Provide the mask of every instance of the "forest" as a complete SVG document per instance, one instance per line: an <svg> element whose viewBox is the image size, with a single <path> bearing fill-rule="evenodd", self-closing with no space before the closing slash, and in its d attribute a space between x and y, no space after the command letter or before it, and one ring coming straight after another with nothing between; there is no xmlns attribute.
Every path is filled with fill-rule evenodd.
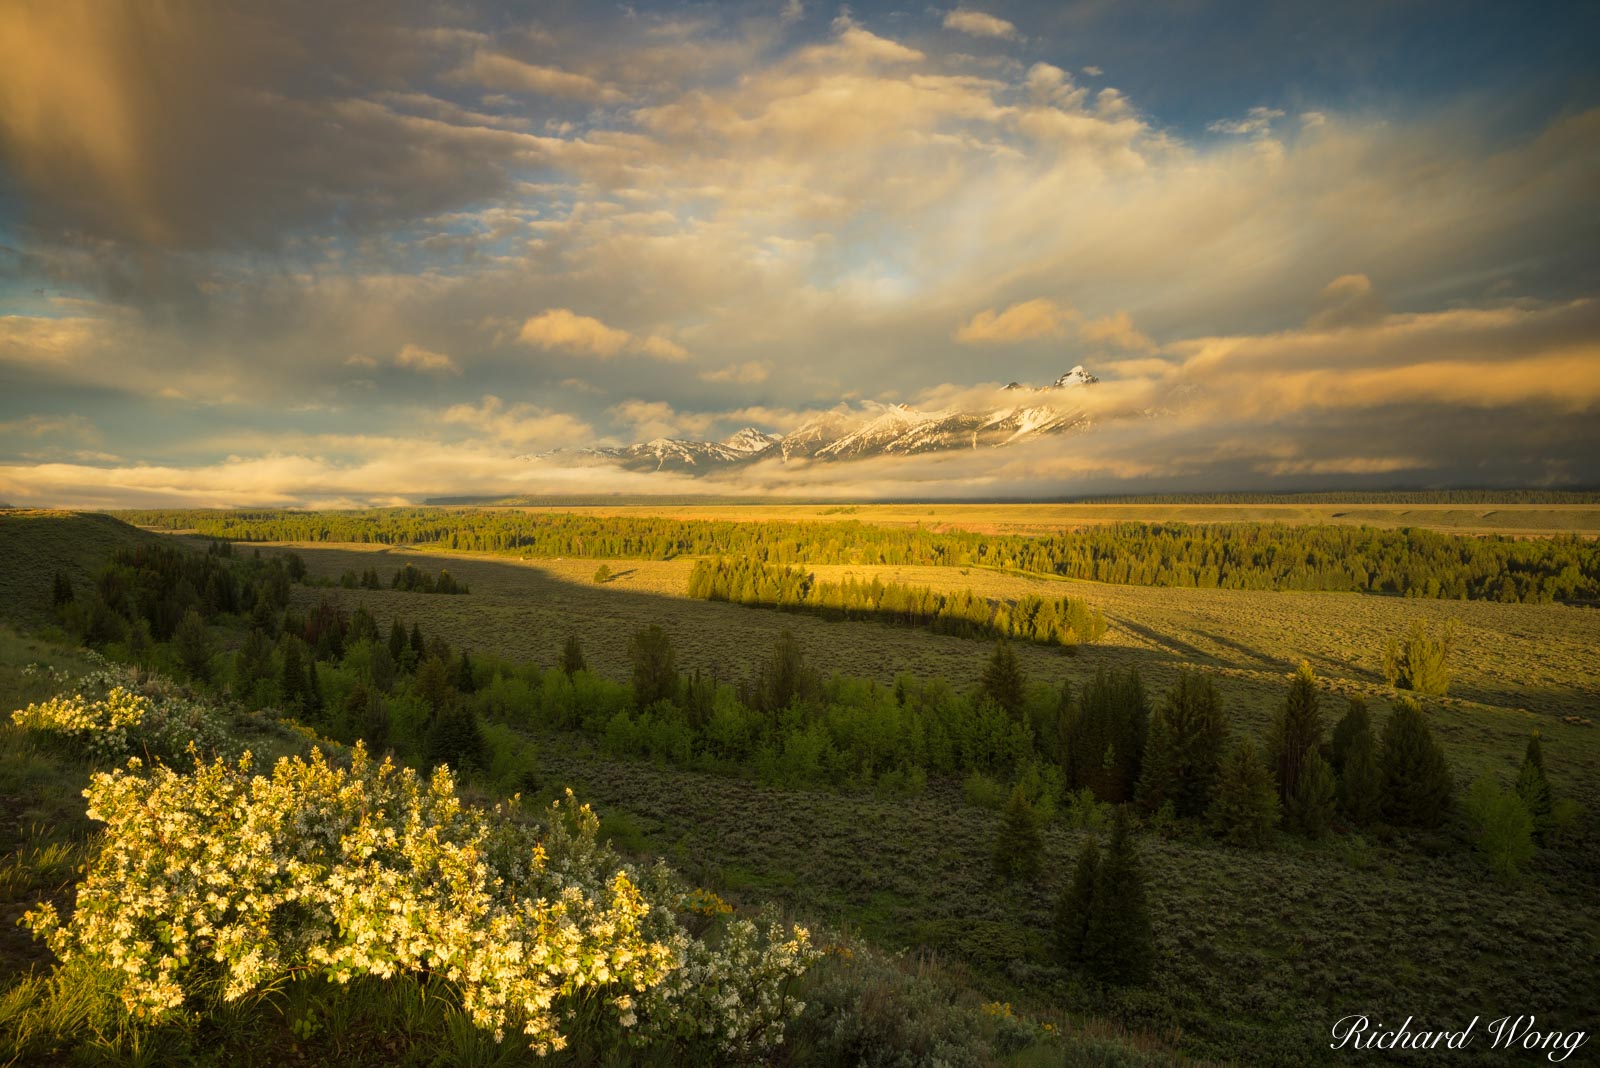
<svg viewBox="0 0 1600 1068"><path fill-rule="evenodd" d="M860 522L747 522L559 514L535 515L506 511L402 508L352 512L146 511L120 513L127 522L154 529L183 530L235 541L339 542L429 547L545 558L666 559L684 555L742 557L770 564L904 564L996 568L1117 584L1257 590L1343 591L1425 598L1534 602L1600 600L1600 542L1571 535L1535 539L1453 535L1421 530L1252 523L1202 524L1113 523L1042 536L883 528Z"/></svg>

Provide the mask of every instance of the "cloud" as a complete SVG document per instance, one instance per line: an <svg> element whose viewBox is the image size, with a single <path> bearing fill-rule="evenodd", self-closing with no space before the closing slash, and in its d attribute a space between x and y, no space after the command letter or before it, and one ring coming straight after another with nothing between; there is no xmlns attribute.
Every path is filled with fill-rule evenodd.
<svg viewBox="0 0 1600 1068"><path fill-rule="evenodd" d="M394 359L397 366L432 375L461 375L461 368L451 356L426 349L408 342L400 350Z"/></svg>
<svg viewBox="0 0 1600 1068"><path fill-rule="evenodd" d="M771 372L771 365L763 361L748 361L702 372L698 376L702 381L718 383L732 383L744 385L758 384L767 380Z"/></svg>
<svg viewBox="0 0 1600 1068"><path fill-rule="evenodd" d="M448 407L439 417L442 423L466 427L490 440L514 446L575 447L590 444L595 437L592 425L567 413L558 412L526 403L507 404L496 395L485 395L479 404L459 404Z"/></svg>
<svg viewBox="0 0 1600 1068"><path fill-rule="evenodd" d="M630 399L607 409L607 413L617 422L631 428L633 436L637 439L675 438L694 437L705 434L719 419L718 415L705 413L679 413L665 402Z"/></svg>
<svg viewBox="0 0 1600 1068"><path fill-rule="evenodd" d="M974 10L957 8L946 13L943 20L943 27L973 36L1002 39L1015 39L1018 35L1015 25L1008 21L986 13Z"/></svg>
<svg viewBox="0 0 1600 1068"><path fill-rule="evenodd" d="M627 331L608 326L596 318L577 314L566 308L552 308L526 320L517 335L521 342L546 350L561 351L607 359L629 352L668 362L681 362L689 358L688 351L673 341L654 335L639 337Z"/></svg>
<svg viewBox="0 0 1600 1068"><path fill-rule="evenodd" d="M1078 316L1075 311L1047 298L1036 298L1012 305L997 313L992 309L981 311L955 331L954 338L961 343L1012 343L1044 337L1064 337L1069 324Z"/></svg>
<svg viewBox="0 0 1600 1068"><path fill-rule="evenodd" d="M1047 298L1037 298L1011 305L997 313L992 308L979 312L955 330L954 339L965 344L996 343L1008 344L1043 338L1063 338L1071 336L1093 345L1107 345L1130 350L1151 348L1151 340L1134 326L1130 315L1125 310L1093 320L1083 320L1078 311Z"/></svg>
<svg viewBox="0 0 1600 1068"><path fill-rule="evenodd" d="M1270 134L1273 120L1283 117L1285 112L1280 109L1258 106L1250 108L1245 118L1214 121L1206 128L1212 132L1242 136L1264 137Z"/></svg>
<svg viewBox="0 0 1600 1068"><path fill-rule="evenodd" d="M354 354L345 359L344 364L348 366L366 369L374 369L378 366L378 362L375 358L361 354Z"/></svg>
<svg viewBox="0 0 1600 1068"><path fill-rule="evenodd" d="M624 93L587 75L521 61L506 55L479 50L467 63L450 74L448 80L473 83L489 89L530 93L562 97L573 97L610 103L616 103L626 98Z"/></svg>
<svg viewBox="0 0 1600 1068"><path fill-rule="evenodd" d="M1381 320L1387 313L1387 309L1367 276L1363 274L1350 274L1338 277L1323 288L1319 296L1319 308L1307 321L1307 326L1316 329L1335 329L1348 326L1369 324Z"/></svg>

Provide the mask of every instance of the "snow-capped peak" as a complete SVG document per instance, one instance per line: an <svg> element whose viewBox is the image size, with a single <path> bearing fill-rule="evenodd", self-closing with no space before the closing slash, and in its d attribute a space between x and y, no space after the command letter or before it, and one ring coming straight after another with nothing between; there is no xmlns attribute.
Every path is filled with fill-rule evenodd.
<svg viewBox="0 0 1600 1068"><path fill-rule="evenodd" d="M1060 377L1054 384L1053 388L1064 388L1076 386L1093 384L1099 381L1097 377L1086 371L1082 365L1076 365L1068 372Z"/></svg>
<svg viewBox="0 0 1600 1068"><path fill-rule="evenodd" d="M745 427L723 440L720 444L736 452L753 454L764 450L777 443L780 439L753 427Z"/></svg>

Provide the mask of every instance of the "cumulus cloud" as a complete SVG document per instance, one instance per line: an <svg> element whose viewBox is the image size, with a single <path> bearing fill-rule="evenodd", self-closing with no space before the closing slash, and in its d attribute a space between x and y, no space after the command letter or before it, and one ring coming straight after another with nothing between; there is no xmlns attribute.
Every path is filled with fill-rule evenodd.
<svg viewBox="0 0 1600 1068"><path fill-rule="evenodd" d="M572 415L525 403L506 404L499 396L485 395L478 404L459 404L448 407L439 417L442 423L465 427L490 440L518 447L539 446L581 446L591 443L595 436L590 424Z"/></svg>
<svg viewBox="0 0 1600 1068"><path fill-rule="evenodd" d="M427 374L438 375L459 375L462 371L457 362L449 355L433 351L411 343L406 343L394 357L396 366Z"/></svg>
<svg viewBox="0 0 1600 1068"><path fill-rule="evenodd" d="M943 27L973 36L1002 39L1015 39L1018 35L1015 25L1004 19L977 10L958 8L946 13L943 20Z"/></svg>
<svg viewBox="0 0 1600 1068"><path fill-rule="evenodd" d="M680 362L689 358L687 350L668 339L653 335L641 337L624 330L611 327L591 316L579 315L566 308L553 308L527 319L520 328L518 339L524 343L547 350L555 350L607 359L629 352L668 362Z"/></svg>
<svg viewBox="0 0 1600 1068"><path fill-rule="evenodd" d="M1270 134L1273 121L1284 116L1285 112L1280 109L1261 106L1251 107L1244 118L1216 120L1207 127L1212 132L1241 136L1265 136Z"/></svg>
<svg viewBox="0 0 1600 1068"><path fill-rule="evenodd" d="M1036 298L1011 305L1000 312L990 309L979 312L955 331L954 338L962 343L1016 342L1045 337L1059 337L1065 335L1068 325L1078 316L1075 311L1047 298Z"/></svg>

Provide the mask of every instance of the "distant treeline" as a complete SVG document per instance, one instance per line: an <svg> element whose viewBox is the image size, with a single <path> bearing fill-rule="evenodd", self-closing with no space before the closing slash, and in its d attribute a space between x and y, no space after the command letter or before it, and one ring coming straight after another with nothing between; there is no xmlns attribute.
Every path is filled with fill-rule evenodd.
<svg viewBox="0 0 1600 1068"><path fill-rule="evenodd" d="M793 567L764 564L751 559L698 560L689 578L688 593L693 598L812 613L835 619L870 619L970 638L1005 638L1073 648L1081 642L1095 642L1105 635L1106 623L1102 614L1081 601L1064 598L1049 600L1031 595L1012 601L992 601L967 590L957 594L941 594L929 588L846 576L841 583L818 581L814 575Z"/></svg>
<svg viewBox="0 0 1600 1068"><path fill-rule="evenodd" d="M441 569L437 577L409 563L394 572L389 588L406 592L454 595L466 594L470 591L466 584L455 580L447 570ZM339 581L339 585L348 589L367 589L376 590L384 588L376 568L368 568L359 574L353 569L345 570Z"/></svg>
<svg viewBox="0 0 1600 1068"><path fill-rule="evenodd" d="M543 557L667 559L683 555L745 557L772 564L984 566L1130 585L1268 590L1357 591L1416 597L1531 602L1600 599L1600 543L1573 536L1526 540L1495 536L1463 536L1413 529L1237 523L1222 524L1124 523L1095 526L1044 536L882 527L858 522L763 522L410 508L326 513L174 511L120 513L127 520L147 527L194 530L212 537L249 541L349 542L420 546Z"/></svg>
<svg viewBox="0 0 1600 1068"><path fill-rule="evenodd" d="M1243 505L1256 504L1469 505L1522 504L1531 505L1600 504L1600 490L1506 489L1440 489L1349 492L1315 491L1278 493L1268 492L1233 492L1143 495L1117 495L1063 499L1049 503L1184 505L1189 504Z"/></svg>

